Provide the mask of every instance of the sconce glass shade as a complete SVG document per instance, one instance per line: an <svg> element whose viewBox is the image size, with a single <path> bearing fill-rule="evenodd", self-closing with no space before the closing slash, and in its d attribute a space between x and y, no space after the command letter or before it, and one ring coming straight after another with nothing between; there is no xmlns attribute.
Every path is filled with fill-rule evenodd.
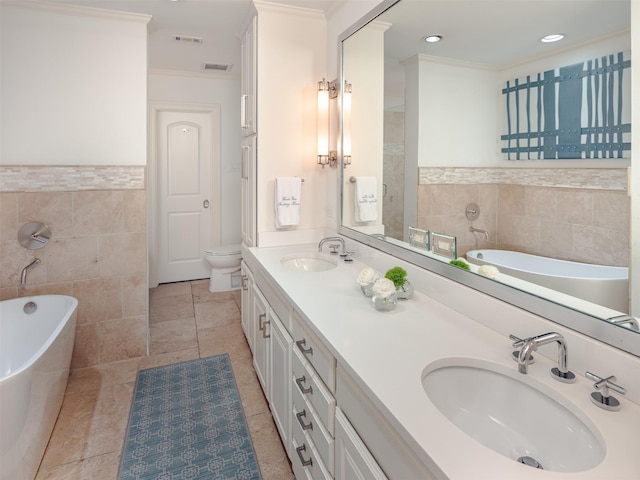
<svg viewBox="0 0 640 480"><path fill-rule="evenodd" d="M329 86L327 81L324 79L320 82L318 82L318 95L317 118L317 132L318 136L317 141L317 163L323 166L329 163Z"/></svg>
<svg viewBox="0 0 640 480"><path fill-rule="evenodd" d="M351 164L351 150L352 146L351 135L351 109L352 101L351 84L345 81L344 91L343 106L344 111L343 116L343 132L342 139L343 143L342 147L343 157L343 162L345 166Z"/></svg>

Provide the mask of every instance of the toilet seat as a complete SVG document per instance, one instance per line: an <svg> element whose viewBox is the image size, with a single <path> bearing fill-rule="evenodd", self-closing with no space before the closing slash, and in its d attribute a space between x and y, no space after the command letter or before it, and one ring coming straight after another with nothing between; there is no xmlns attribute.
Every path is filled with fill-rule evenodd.
<svg viewBox="0 0 640 480"><path fill-rule="evenodd" d="M241 246L237 244L233 245L227 245L215 247L211 249L206 250L205 253L206 255L215 256L222 256L241 255Z"/></svg>

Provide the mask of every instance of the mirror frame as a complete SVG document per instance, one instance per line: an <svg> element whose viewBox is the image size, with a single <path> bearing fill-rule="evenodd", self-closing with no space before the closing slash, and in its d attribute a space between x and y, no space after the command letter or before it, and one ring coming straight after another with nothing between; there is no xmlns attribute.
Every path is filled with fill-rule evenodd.
<svg viewBox="0 0 640 480"><path fill-rule="evenodd" d="M341 235L464 285L485 294L588 336L596 340L634 355L640 357L640 333L621 326L610 323L605 320L537 296L532 294L469 272L448 264L363 233L343 225L344 183L346 174L342 152L338 152L340 156L341 173L337 176L341 186L338 190L338 200L339 210L337 231ZM346 30L338 37L339 47L339 75L341 88L340 103L344 97L344 87L343 42L371 21L402 0L384 0ZM342 105L340 105L340 145L342 145L343 124Z"/></svg>

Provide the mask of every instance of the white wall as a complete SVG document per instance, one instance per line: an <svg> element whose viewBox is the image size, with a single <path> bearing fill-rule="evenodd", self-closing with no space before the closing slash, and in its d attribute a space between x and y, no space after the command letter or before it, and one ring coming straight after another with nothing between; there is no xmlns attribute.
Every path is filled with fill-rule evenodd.
<svg viewBox="0 0 640 480"><path fill-rule="evenodd" d="M324 208L326 203L325 188L326 177L322 168L316 164L317 154L317 82L326 76L326 21L321 12L292 7L283 7L256 2L258 13L258 75L257 107L258 177L257 194L258 216L258 245L265 245L263 239L275 231L274 180L280 176L298 176L304 178L300 210L300 224L284 231L323 229L325 224Z"/></svg>
<svg viewBox="0 0 640 480"><path fill-rule="evenodd" d="M240 218L241 214L240 183L240 140L241 142L239 103L240 93L240 80L238 76L207 74L195 75L177 72L160 72L150 71L148 85L149 101L174 102L196 104L220 104L221 114L220 176L221 196L221 244L240 244Z"/></svg>
<svg viewBox="0 0 640 480"><path fill-rule="evenodd" d="M0 36L2 64L0 93L2 116L0 122L0 163L6 165L146 165L146 54L148 16L102 13L80 7L54 6L33 8L23 2L3 1L1 11Z"/></svg>

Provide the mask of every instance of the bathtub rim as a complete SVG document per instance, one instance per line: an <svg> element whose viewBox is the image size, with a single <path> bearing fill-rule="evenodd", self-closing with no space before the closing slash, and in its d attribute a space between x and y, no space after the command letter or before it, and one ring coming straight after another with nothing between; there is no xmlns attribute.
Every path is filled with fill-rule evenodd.
<svg viewBox="0 0 640 480"><path fill-rule="evenodd" d="M532 274L552 277L557 278L565 278L577 280L619 281L624 280L628 280L629 267L621 267L604 265L592 264L567 260L557 259L540 255L502 249L492 249L486 248L484 249L476 249L467 251L465 255L470 262L479 266L487 264L519 271ZM618 272L626 271L626 276L589 277L583 276L562 275L517 267L498 262L477 258L478 252L504 252L510 254L516 254L530 258L538 258L567 265L577 265L597 269L606 269Z"/></svg>
<svg viewBox="0 0 640 480"><path fill-rule="evenodd" d="M70 308L67 309L55 328L44 343L18 368L5 375L4 372L0 372L0 383L8 382L14 377L31 367L44 352L50 347L53 342L60 334L70 320L77 315L78 300L74 297L68 295L56 294L45 294L41 295L35 295L2 300L0 303L20 303L25 304L32 300L37 303L37 299L49 298L53 297L58 298L63 298L71 301ZM77 321L77 316L73 321Z"/></svg>

